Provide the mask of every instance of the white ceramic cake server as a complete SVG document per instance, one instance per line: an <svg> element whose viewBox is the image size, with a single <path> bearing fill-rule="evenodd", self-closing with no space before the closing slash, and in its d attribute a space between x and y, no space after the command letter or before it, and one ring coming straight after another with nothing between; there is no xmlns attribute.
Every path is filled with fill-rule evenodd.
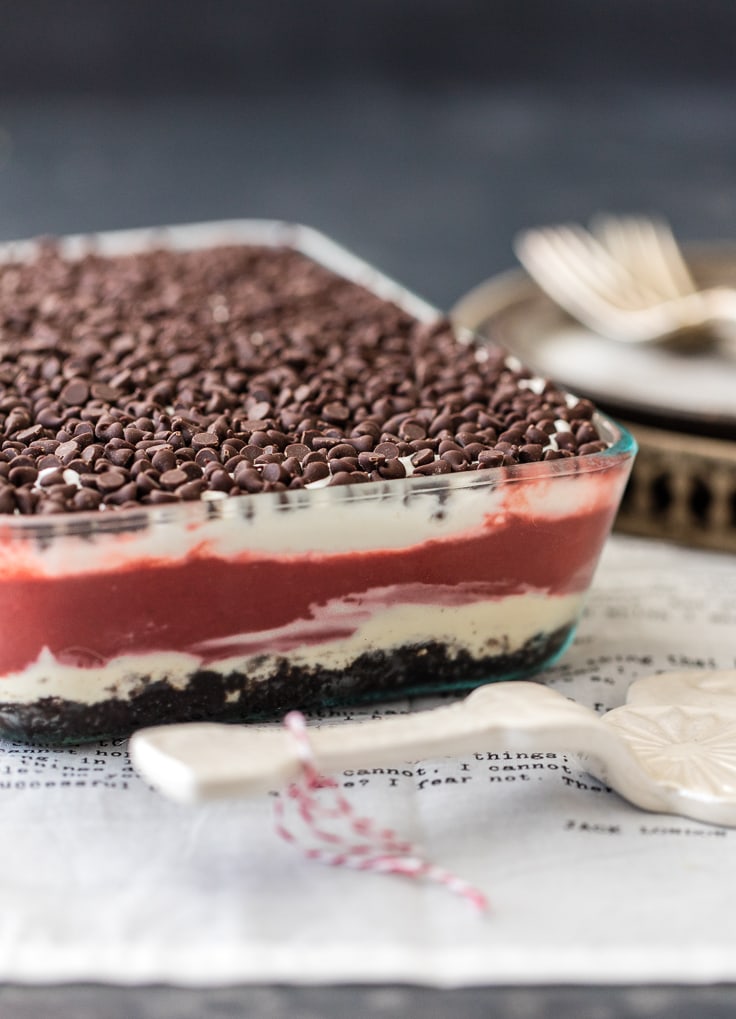
<svg viewBox="0 0 736 1019"><path fill-rule="evenodd" d="M626 799L645 810L681 815L719 825L736 826L736 670L729 671L672 673L647 677L631 684L626 705L600 716L540 683L516 681L488 684L448 707L363 722L309 727L310 747L315 768L328 775L346 768L387 766L403 762L503 749L520 752L565 751L580 757L582 766ZM156 789L173 799L184 803L263 792L280 788L296 778L302 765L297 740L283 727L236 726L210 723L189 723L143 729L132 737L130 746L133 765Z"/></svg>

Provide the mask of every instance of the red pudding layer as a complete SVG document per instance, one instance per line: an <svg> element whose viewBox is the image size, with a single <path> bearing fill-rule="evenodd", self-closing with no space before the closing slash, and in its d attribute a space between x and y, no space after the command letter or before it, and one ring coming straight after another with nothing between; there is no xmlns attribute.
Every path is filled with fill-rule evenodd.
<svg viewBox="0 0 736 1019"><path fill-rule="evenodd" d="M534 520L509 514L503 527L490 520L480 533L455 539L431 540L410 548L344 553L263 557L248 553L226 560L199 548L196 555L176 563L153 559L131 563L128 567L67 577L14 577L0 582L0 613L7 638L0 646L0 674L18 672L36 660L44 647L61 661L98 666L120 655L153 652L190 652L210 661L238 652L237 640L227 651L217 647L204 654L199 644L247 634L247 654L278 650L266 632L305 620L319 620L297 642L311 644L352 633L350 618L327 612L320 621L319 608L331 601L350 599L357 604L373 590L389 588L390 600L445 604L484 600L534 590L562 594L581 592L589 585L599 551L608 532L615 506L611 504L573 517Z"/></svg>

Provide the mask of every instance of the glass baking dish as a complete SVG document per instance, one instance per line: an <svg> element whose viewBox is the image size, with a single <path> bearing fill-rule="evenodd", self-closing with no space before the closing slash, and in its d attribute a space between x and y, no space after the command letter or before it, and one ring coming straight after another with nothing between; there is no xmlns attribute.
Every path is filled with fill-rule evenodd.
<svg viewBox="0 0 736 1019"><path fill-rule="evenodd" d="M464 689L487 681L523 677L552 663L569 643L604 542L612 524L636 451L633 439L611 420L599 414L595 421L609 447L598 454L462 473L411 477L362 485L267 492L224 500L45 516L0 516L0 731L14 738L51 742L128 733L139 726L197 719L240 720L277 716L292 708L317 708L364 699ZM427 322L440 313L316 232L288 224L246 221L98 235L91 240L102 254L124 254L155 245L192 249L232 243L291 247ZM2 260L31 256L36 248L27 243L3 246ZM72 257L89 247L90 238L69 238L61 246Z"/></svg>

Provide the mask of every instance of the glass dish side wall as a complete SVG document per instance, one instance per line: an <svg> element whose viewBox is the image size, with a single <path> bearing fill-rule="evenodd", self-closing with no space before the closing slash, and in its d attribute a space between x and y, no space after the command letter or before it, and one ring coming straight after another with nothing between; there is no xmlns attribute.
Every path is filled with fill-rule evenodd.
<svg viewBox="0 0 736 1019"><path fill-rule="evenodd" d="M119 532L99 530L100 520L66 520L54 534L40 526L0 537L0 727L23 738L74 739L129 731L139 724L204 717L243 719L362 698L444 690L535 672L555 657L569 640L629 472L633 444L625 436L606 453L580 459L372 486L246 497L219 504L215 513L195 504L187 514L119 514Z"/></svg>

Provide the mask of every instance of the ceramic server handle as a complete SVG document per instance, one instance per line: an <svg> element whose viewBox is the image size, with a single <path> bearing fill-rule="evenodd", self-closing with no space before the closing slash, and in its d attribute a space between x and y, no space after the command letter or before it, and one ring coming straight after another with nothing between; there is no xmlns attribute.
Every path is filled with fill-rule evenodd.
<svg viewBox="0 0 736 1019"><path fill-rule="evenodd" d="M533 751L549 749L568 749L595 754L602 744L619 741L592 712L538 683L516 681L491 684L475 690L468 698L448 707L356 723L309 727L309 744L315 767L326 774L351 767L387 766L403 762L445 756L458 756L476 751L497 748ZM191 723L143 729L131 739L131 758L138 771L161 793L182 803L259 793L283 787L297 776L301 763L298 740L283 727L234 726L211 723Z"/></svg>

